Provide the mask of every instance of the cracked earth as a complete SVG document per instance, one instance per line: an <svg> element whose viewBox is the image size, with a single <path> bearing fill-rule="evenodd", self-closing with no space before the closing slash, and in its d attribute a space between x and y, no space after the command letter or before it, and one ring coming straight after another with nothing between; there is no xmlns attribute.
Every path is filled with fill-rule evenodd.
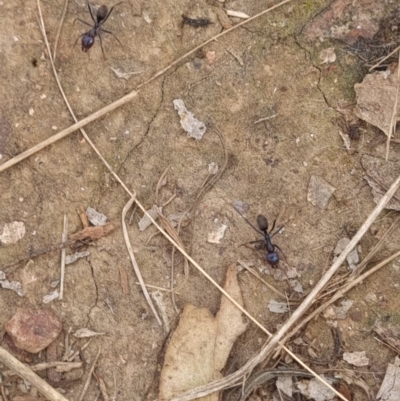
<svg viewBox="0 0 400 401"><path fill-rule="evenodd" d="M364 77L359 61L339 48L334 68L321 64L318 53L333 45L329 40L309 42L302 35L304 26L329 5L328 1L292 2L211 43L155 81L141 89L134 100L84 128L103 155L148 210L155 204L155 190L160 177L169 165L166 183L159 192L163 203L176 192L176 198L164 208L165 216L190 210L207 175L210 162L223 166L225 154L218 132L223 136L228 156L225 173L197 204L190 223L181 229L181 238L193 258L221 285L228 266L241 258L257 269L264 266L263 254L239 246L256 238L254 232L226 202L241 201L248 205L247 217L254 222L259 212L286 225L284 233L273 238L287 256L288 264L297 268L305 292L309 291L332 261L332 251L339 239L358 229L375 206L363 178L360 157L366 153L384 157L384 144L371 149L368 144L378 133L367 128L355 154L348 154L338 133L338 110L354 105L353 85ZM159 328L137 285L123 239L120 224L122 208L129 198L80 135L75 133L0 174L0 225L16 220L25 222L26 235L18 244L0 247L0 267L26 257L30 251L58 243L61 239L63 214L67 214L69 234L82 229L77 210L80 205L93 207L118 226L116 231L88 248L92 255L67 267L64 300L48 304L64 321L64 332L83 327L106 334L84 352L90 362L101 345L103 350L98 369L112 394L115 372L118 401L153 398L166 334ZM59 41L56 68L72 108L79 120L130 92L149 77L197 45L223 30L212 8L222 5L200 0L194 5L187 0L179 2L132 2L119 5L104 27L117 35L123 47L110 35L103 34L103 44L108 59L103 59L98 40L87 55L73 44L86 27L73 19L90 20L85 3L78 1L70 2ZM3 162L73 124L55 83L38 25L35 0L0 2L2 21L0 29L0 111L1 135L7 142L0 150ZM344 341L349 350L372 350L378 346L370 332L375 315L396 315L396 271L382 272L350 294L355 308L361 312L362 320L342 323ZM51 252L13 270L12 279L23 283L25 297L0 289L0 331L18 308L43 307L43 296L51 292L51 283L59 278L60 252ZM137 226L140 215L136 212L129 227L129 234L145 283L168 289L170 280L171 245L151 227L140 233ZM274 294L248 274L242 272L240 279L246 309L273 333L286 316L270 314L267 307ZM189 279L176 297L178 309L189 303L218 311L220 294L191 266ZM239 339L228 369L240 368L267 338L253 326ZM203 139L195 142L183 132L172 101L181 97L189 110L208 127ZM314 207L306 199L311 175L321 177L337 189L325 210ZM53 46L63 4L59 1L42 3L47 34ZM323 321L315 321L308 329L321 345L322 359L329 359L331 336ZM182 27L181 15L190 13L209 17L213 23L205 28ZM253 15L263 10L259 1L245 0L230 2L226 7ZM384 346L371 355L371 367L384 372L391 354ZM362 297L371 290L387 300L384 312L377 304L375 312L367 308ZM228 228L220 244L207 243L207 235L225 223ZM83 384L74 382L65 385L66 397L75 400ZM167 292L163 295L172 328L178 319ZM377 240L371 232L361 241L362 257ZM183 283L182 257L175 255L176 284ZM127 271L130 293L122 294L119 267ZM136 73L126 80L117 78L111 68ZM285 293L287 285L266 275L266 280ZM375 232L389 226L390 215L376 224ZM93 383L86 397L94 399L97 389ZM366 377L372 389L380 383L371 376ZM277 114L274 118L254 125L256 120ZM207 52L215 52L215 61L210 63ZM399 158L396 148L391 157Z"/></svg>

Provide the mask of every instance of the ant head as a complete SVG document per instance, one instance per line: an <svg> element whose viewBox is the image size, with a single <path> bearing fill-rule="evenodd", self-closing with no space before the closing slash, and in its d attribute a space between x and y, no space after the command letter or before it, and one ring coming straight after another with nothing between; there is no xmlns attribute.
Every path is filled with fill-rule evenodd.
<svg viewBox="0 0 400 401"><path fill-rule="evenodd" d="M82 38L82 51L86 52L93 46L94 42L94 37L93 37L89 35L85 34Z"/></svg>
<svg viewBox="0 0 400 401"><path fill-rule="evenodd" d="M279 262L279 254L278 256L277 252L269 252L271 253L267 253L266 258L268 263L272 266L276 266Z"/></svg>

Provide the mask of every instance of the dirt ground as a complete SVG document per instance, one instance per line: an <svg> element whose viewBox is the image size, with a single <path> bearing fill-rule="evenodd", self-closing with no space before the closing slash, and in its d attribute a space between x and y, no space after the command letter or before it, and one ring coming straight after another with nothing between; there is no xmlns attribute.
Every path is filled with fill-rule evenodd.
<svg viewBox="0 0 400 401"><path fill-rule="evenodd" d="M367 71L362 61L347 51L345 43L332 39L311 39L303 33L329 6L330 0L293 1L212 42L139 91L137 98L85 127L88 134L109 163L148 210L156 203L156 184L169 165L166 184L158 191L161 205L175 193L176 197L162 210L166 216L194 209L189 223L181 228L181 238L190 255L219 283L223 283L227 267L241 259L258 271L265 270L264 254L239 245L260 238L228 203L244 202L247 217L253 224L260 213L286 227L272 239L282 249L289 265L296 268L305 294L312 288L332 262L334 249L339 239L353 236L375 206L360 161L364 154L385 158L385 136L372 126L363 126L360 140L351 142L356 152L347 152L339 133L340 110L351 110L355 103L354 84L362 80ZM64 322L57 353L63 355L64 337L69 329L87 328L107 335L96 337L82 355L89 364L100 346L103 350L96 370L118 401L154 399L163 350L168 334L158 326L138 286L122 236L121 213L129 198L79 133L74 133L0 174L0 230L7 222L24 221L26 236L15 244L0 246L0 269L24 286L24 297L0 288L0 335L6 323L19 309L50 307ZM91 20L85 2L70 1L57 47L56 69L70 103L79 120L125 95L162 68L222 30L215 8L237 10L253 16L273 4L256 0L176 2L130 0L117 6L104 26L122 42L123 48L112 35L103 34L104 60L98 38L89 53L82 52L76 38L90 28L74 19ZM57 87L38 24L36 1L32 0L0 1L0 148L1 164L73 123ZM374 323L399 326L400 260L386 267L345 296L354 302L345 319L337 320L345 352L365 351L370 364L358 369L341 360L335 368L353 369L375 395L395 354L374 338ZM61 241L63 215L67 214L69 234L83 229L76 209L90 207L106 215L118 228L86 248L91 255L66 267L64 300L43 304L43 297L54 290L51 284L60 278L60 251L50 252L7 270L8 265L26 257L35 250L47 248ZM172 245L152 227L141 233L137 224L142 214L137 209L128 228L131 242L146 284L169 289ZM247 272L239 274L246 309L273 333L288 316L269 312L268 303L277 296ZM214 313L219 309L220 293L191 265L189 279L175 297L179 310L189 303L208 308ZM231 372L244 364L268 338L251 324L235 346L226 370ZM321 317L309 324L303 335L313 342L320 360L329 360L334 345L327 322ZM182 128L172 100L182 98L189 111L208 126L204 137L198 141L188 137ZM322 178L336 189L324 210L306 200L311 176ZM360 258L364 257L395 218L395 212L385 211L359 244ZM64 1L43 1L42 8L48 39L53 47ZM60 385L68 399L77 399L83 385L83 372L65 375ZM227 165L218 181L196 202L196 197L208 176L208 164ZM387 245L374 259L380 261L398 248L400 233L397 227ZM212 24L202 28L182 25L182 14L210 19ZM172 329L179 319L168 292L162 295ZM227 229L219 244L207 242L208 235L225 224ZM183 259L175 252L176 285L183 283ZM286 281L277 281L269 274L262 277L285 294L290 292ZM322 64L319 53L335 46L336 61ZM122 294L120 268L127 271L130 293ZM389 2L376 18L391 15L399 4ZM99 387L92 381L85 399L95 399ZM365 391L353 384L354 400L365 400ZM395 143L390 152L390 161L399 161L400 149ZM10 388L10 398L21 394L14 381ZM112 69L133 74L127 79L118 78ZM29 356L32 362L42 361L43 354ZM73 350L86 341L74 339ZM256 125L258 119L274 116Z"/></svg>

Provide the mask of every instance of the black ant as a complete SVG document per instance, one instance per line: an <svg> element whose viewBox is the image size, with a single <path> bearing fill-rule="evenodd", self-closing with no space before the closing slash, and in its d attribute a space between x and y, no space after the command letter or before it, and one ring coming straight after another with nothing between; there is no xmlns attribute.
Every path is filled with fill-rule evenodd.
<svg viewBox="0 0 400 401"><path fill-rule="evenodd" d="M102 43L102 38L100 32L108 33L114 36L122 47L122 44L116 36L111 32L101 27L106 21L109 17L115 7L126 2L120 2L115 5L108 11L108 7L104 5L99 7L95 16L94 16L90 5L88 2L88 7L90 15L94 23L91 29L87 32L79 36L75 43L75 46L79 40L82 36L82 51L87 52L93 45L95 41L95 37L98 36L100 41L101 48L104 56L105 57L104 51ZM78 18L75 19L89 26L92 25Z"/></svg>
<svg viewBox="0 0 400 401"><path fill-rule="evenodd" d="M208 19L204 18L198 18L196 19L190 18L184 15L182 15L182 20L183 18L182 25L185 24L186 24L196 28L200 27L204 27L209 25L213 23Z"/></svg>
<svg viewBox="0 0 400 401"><path fill-rule="evenodd" d="M253 244L263 242L263 247L266 252L266 259L269 264L274 267L279 263L279 256L275 249L276 247L284 256L283 252L278 245L272 243L271 238L281 230L283 226L279 227L276 231L272 233L275 227L276 220L274 220L272 227L270 231L268 231L268 222L267 218L263 215L259 214L257 217L257 224L259 228L254 227L235 207L235 209L252 228L263 236L263 239L249 242Z"/></svg>

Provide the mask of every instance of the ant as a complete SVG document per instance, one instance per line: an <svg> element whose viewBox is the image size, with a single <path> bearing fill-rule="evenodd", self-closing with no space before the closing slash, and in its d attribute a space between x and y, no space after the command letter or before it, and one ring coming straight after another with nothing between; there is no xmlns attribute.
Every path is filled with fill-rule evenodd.
<svg viewBox="0 0 400 401"><path fill-rule="evenodd" d="M274 268L279 262L279 256L275 249L276 248L281 252L286 259L285 255L278 245L272 243L271 238L281 230L283 226L279 227L276 231L272 233L275 227L276 220L274 220L272 227L270 231L268 231L268 222L267 218L263 215L259 214L257 217L257 221L258 229L252 224L235 208L234 208L252 228L263 236L263 239L249 242L253 244L263 242L263 247L266 252L266 259L269 264Z"/></svg>
<svg viewBox="0 0 400 401"><path fill-rule="evenodd" d="M94 16L90 5L88 2L88 7L90 15L94 23L91 29L87 32L79 36L75 43L75 46L79 40L82 36L82 51L87 52L93 45L95 41L95 37L98 36L99 38L102 51L104 58L105 56L104 51L102 43L102 38L100 32L108 33L114 36L117 40L122 47L122 45L118 38L111 32L101 27L106 21L109 17L115 7L126 2L120 2L115 5L108 11L108 7L104 5L99 7L95 16ZM78 20L86 25L90 26L92 25L78 18L74 20Z"/></svg>

